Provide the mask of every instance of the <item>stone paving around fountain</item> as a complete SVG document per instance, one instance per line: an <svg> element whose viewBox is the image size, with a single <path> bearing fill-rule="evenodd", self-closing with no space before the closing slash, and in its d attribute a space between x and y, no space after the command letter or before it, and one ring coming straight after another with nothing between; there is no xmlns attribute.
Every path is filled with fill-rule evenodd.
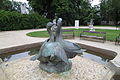
<svg viewBox="0 0 120 80"><path fill-rule="evenodd" d="M6 49L12 48L23 45L38 43L42 42L47 39L45 38L38 38L26 36L26 32L27 33L35 31L42 31L47 29L35 29L33 30L26 30L14 31L10 31L0 32L0 54ZM114 59L110 61L112 65L113 63L115 67L117 67L118 74L120 74L120 45L115 45L115 43L114 42L110 42L108 41L104 43L94 42L93 41L81 40L78 38L77 38L73 40L69 40L76 43L80 43L80 44L92 46L97 48L109 50L115 52L117 55ZM90 64L91 64L95 62L92 61L92 63L91 60L89 60L89 61L87 59L83 59L85 60L86 60L89 62L90 61L91 63L90 62L88 66L87 64L86 66L88 69ZM112 27L113 28L109 27L105 28L104 27L100 27L101 30L102 29L116 29ZM72 27L66 27L69 28L74 28ZM80 27L83 28L88 28L86 27ZM98 29L99 27L94 27ZM92 69L94 67L91 67L91 71ZM97 68L96 70L98 69L99 71L99 68L95 67ZM85 80L89 80L87 79L82 79ZM94 79L97 80L101 80L99 79ZM80 73L78 71L78 73L76 75ZM32 63L30 62L30 64L27 65L29 65ZM83 62L82 62L82 63L86 64ZM103 67L100 68L103 69ZM82 59L84 58L80 58ZM29 62L28 60L25 61L28 61ZM79 68L81 68L80 66ZM22 78L21 80L23 80ZM19 65L19 62L18 63ZM99 74L98 75L99 77ZM26 77L27 79L27 76Z"/></svg>
<svg viewBox="0 0 120 80"><path fill-rule="evenodd" d="M3 63L1 59L0 60L0 80L8 80L8 78L6 74L6 72L4 72L3 65Z"/></svg>

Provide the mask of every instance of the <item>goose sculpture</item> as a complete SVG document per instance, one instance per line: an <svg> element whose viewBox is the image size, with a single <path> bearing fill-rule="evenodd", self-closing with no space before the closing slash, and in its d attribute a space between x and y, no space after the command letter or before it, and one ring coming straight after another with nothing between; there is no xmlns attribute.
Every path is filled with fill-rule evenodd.
<svg viewBox="0 0 120 80"><path fill-rule="evenodd" d="M54 40L55 35L52 33L51 28L54 24L52 22L48 22L46 27L47 27L48 34L51 36L46 40L44 41L42 46L43 46L47 43L49 42L53 42ZM30 60L34 61L38 59L40 55L39 53L36 53L36 55L32 57L31 58Z"/></svg>
<svg viewBox="0 0 120 80"><path fill-rule="evenodd" d="M56 34L55 36L52 30L52 27L56 27L54 26L55 24L51 22L50 21L47 25L47 30L50 36L50 38L45 41L41 47L38 54L30 59L33 60L33 61L37 59L38 60L40 61L39 67L43 70L47 72L54 73L59 73L64 72L70 70L72 65L71 61L69 61L67 56L64 50L62 45L58 42L56 40Z"/></svg>
<svg viewBox="0 0 120 80"><path fill-rule="evenodd" d="M82 48L78 45L69 41L63 40L62 35L62 31L61 27L62 23L62 18L59 18L57 22L57 26L56 35L56 42L59 42L62 46L65 51L68 58L72 58L76 56L77 55L81 55L84 51L85 50L81 49Z"/></svg>

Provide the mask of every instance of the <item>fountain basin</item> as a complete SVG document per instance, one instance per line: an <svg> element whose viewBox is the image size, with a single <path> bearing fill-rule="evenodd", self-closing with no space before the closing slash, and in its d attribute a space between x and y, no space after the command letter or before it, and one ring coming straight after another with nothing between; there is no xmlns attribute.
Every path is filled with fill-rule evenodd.
<svg viewBox="0 0 120 80"><path fill-rule="evenodd" d="M4 72L6 72L7 77L11 80L80 80L78 79L83 80L101 80L105 79L106 80L110 80L114 73L115 72L113 72L108 68L103 65L98 63L82 57L77 56L70 61L72 61L72 65L73 65L71 70L67 72L62 73L60 74L48 73L40 69L38 65L39 65L39 61L30 61L30 57L27 57L20 59L8 62L7 61L4 65Z"/></svg>
<svg viewBox="0 0 120 80"><path fill-rule="evenodd" d="M77 58L76 57L73 59L73 62L72 62L74 65L78 65L79 68L77 68L78 70L79 71L81 69L81 70L84 70L83 68L85 68L85 71L84 72L87 72L90 71L91 72L91 74L89 74L90 75L93 76L93 77L92 77L93 79L89 79L89 80L100 80L98 78L94 77L94 74L96 74L99 73L99 72L96 73L93 72L101 70L102 71L102 70L105 71L106 70L106 72L104 73L104 72L100 72L100 73L105 74L102 77L100 77L102 79L102 78L105 78L105 75L108 75L110 79L114 75L115 72L113 70L110 70L110 68L106 67L107 66L90 60L85 58L84 57L82 58L82 57L80 57L78 58L78 55ZM9 76L9 74L12 75L10 74L12 72L17 71L16 68L18 68L21 65L21 67L19 68L19 71L21 69L23 71L22 66L25 66L26 65L27 68L26 69L28 68L29 69L28 66L26 64L25 65L22 65L22 63L27 62L27 63L30 63L28 64L30 66L30 64L34 64L30 62L29 59L31 57L23 58L18 60L10 61L10 62L5 63L5 65L7 64L8 65L8 68L6 68L6 66L4 67L5 69L4 69L7 74L7 76ZM16 53L16 50L17 52L21 52L21 50L24 50L25 49L25 50L28 50L32 48L35 48L35 47L40 47L42 43L40 44L41 43L27 44L28 45L18 46L10 49L3 49L3 50L1 50L1 52L4 52L0 54L3 54L4 53L5 54L11 53L11 54ZM88 45L82 45L81 43L80 45L82 48L86 48L87 50L92 50L92 49L95 49L95 50L92 51L95 51L96 50L96 51L102 51L102 52L105 52L103 54L109 55L109 56L112 56L111 60L114 60L115 57L116 57L117 53L114 52L115 51L105 50L106 49L96 48L95 46L94 48L91 48L91 46L88 46ZM88 79L87 77L88 75L86 75L85 73L82 74L81 73L82 77L76 77L77 79L82 78L83 76L86 77L86 79L84 77L83 80L87 80ZM60 77L61 79L60 80L62 80L61 75L66 74L66 73L64 73L59 75L54 74L56 76ZM9 71L9 69L12 70L13 68L12 67L16 66L15 70L10 72L6 72ZM74 73L72 72L72 74L79 75L81 71L80 72L77 72L77 70L74 71L78 73ZM94 66L91 67L87 67L91 65L94 65ZM95 71L91 72L92 69L95 69ZM98 67L96 67L96 65L101 66L98 68ZM80 66L78 65L79 62L81 64ZM71 72L68 72L67 74L70 74ZM85 62L84 60L87 60L86 63ZM14 62L17 62L18 64L16 64ZM98 74L97 76L101 75L101 74ZM110 53L110 54L106 54L106 53ZM78 59L78 63L76 63ZM37 62L35 64L37 65ZM10 66L12 66L12 67L10 68ZM14 73L17 74L17 72ZM11 80L14 80L14 79L11 79ZM95 66L95 68L93 68ZM88 70L87 68L89 68ZM28 72L25 70L26 72ZM94 73L93 75L92 73ZM84 76L85 74L86 76ZM9 78L11 78L10 76ZM74 76L73 78L75 78ZM108 79L106 78L106 80ZM17 80L19 80L18 78ZM83 59L83 62L82 59ZM73 63L76 63L76 64ZM84 65L87 64L87 65ZM86 69L85 66L86 66ZM25 73L25 72L22 72ZM34 79L37 80L37 79ZM12 52L14 52L12 53ZM11 65L11 64L13 64ZM19 65L17 66L17 65ZM34 67L36 67L34 66ZM75 67L73 66L73 67ZM109 73L109 72L111 72ZM26 76L24 75L24 76ZM22 79L22 80L24 80ZM34 80L32 79L32 80ZM55 79L55 80L57 80ZM97 50L96 49L97 49ZM22 62L23 61L23 62ZM28 61L28 62L27 61ZM76 62L75 62L76 61ZM13 62L13 63L12 62ZM20 63L20 64L19 64ZM85 64L84 63L85 63ZM95 64L95 65L94 64ZM114 64L113 64L114 65ZM13 66L12 65L13 65ZM76 66L77 67L77 66ZM101 67L101 68L100 67ZM7 69L8 69L8 70ZM90 69L91 69L91 70ZM106 69L107 69L107 70ZM29 70L28 70L29 71ZM38 72L38 71L37 71ZM21 72L20 72L21 73ZM41 72L42 73L42 72ZM107 73L107 74L106 74ZM37 74L36 74L37 75ZM70 76L70 75L69 75ZM46 79L46 78L45 78ZM47 78L48 79L48 78ZM95 79L94 79L95 78ZM53 80L54 80L54 79ZM59 80L59 79L58 80ZM65 79L64 79L65 80ZM81 80L82 80L82 79ZM109 80L109 79L108 80Z"/></svg>

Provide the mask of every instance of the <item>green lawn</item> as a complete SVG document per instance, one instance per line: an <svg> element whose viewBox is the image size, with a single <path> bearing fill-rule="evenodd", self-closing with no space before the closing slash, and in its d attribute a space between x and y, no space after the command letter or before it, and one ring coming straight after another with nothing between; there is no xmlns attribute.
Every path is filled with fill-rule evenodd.
<svg viewBox="0 0 120 80"><path fill-rule="evenodd" d="M115 27L117 26L115 25L93 25L96 27ZM120 25L119 25L116 27L120 27Z"/></svg>
<svg viewBox="0 0 120 80"><path fill-rule="evenodd" d="M106 34L107 40L114 41L115 41L116 36L120 33L120 30L114 30L100 29L96 29L96 31L101 32L106 32ZM38 31L34 32L31 32L27 34L28 36L35 37L49 37L49 35L47 31ZM75 36L79 37L81 32L84 30L89 30L87 29L73 29L71 30L75 30ZM95 34L90 34L93 35L97 35ZM67 31L67 33L68 33L68 32ZM65 33L64 32L64 34L65 34Z"/></svg>
<svg viewBox="0 0 120 80"><path fill-rule="evenodd" d="M116 29L116 25L94 25L94 27L115 27ZM89 25L84 26L86 25L79 25L83 27L85 27ZM120 28L120 25L117 25L118 28Z"/></svg>

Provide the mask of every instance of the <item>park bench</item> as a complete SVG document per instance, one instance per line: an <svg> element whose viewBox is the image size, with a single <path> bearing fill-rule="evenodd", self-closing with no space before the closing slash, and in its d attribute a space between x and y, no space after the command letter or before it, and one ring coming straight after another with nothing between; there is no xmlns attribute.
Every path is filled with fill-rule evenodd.
<svg viewBox="0 0 120 80"><path fill-rule="evenodd" d="M115 46L118 42L119 45L120 39L120 34L116 37L115 44Z"/></svg>
<svg viewBox="0 0 120 80"><path fill-rule="evenodd" d="M74 31L75 30L64 30L63 28L62 33L63 38L68 38L72 37L74 39L75 36Z"/></svg>
<svg viewBox="0 0 120 80"><path fill-rule="evenodd" d="M96 39L103 40L103 44L106 40L106 32L102 32L90 31L82 31L82 33L80 33L80 38L83 38L81 37L85 38L89 38Z"/></svg>

